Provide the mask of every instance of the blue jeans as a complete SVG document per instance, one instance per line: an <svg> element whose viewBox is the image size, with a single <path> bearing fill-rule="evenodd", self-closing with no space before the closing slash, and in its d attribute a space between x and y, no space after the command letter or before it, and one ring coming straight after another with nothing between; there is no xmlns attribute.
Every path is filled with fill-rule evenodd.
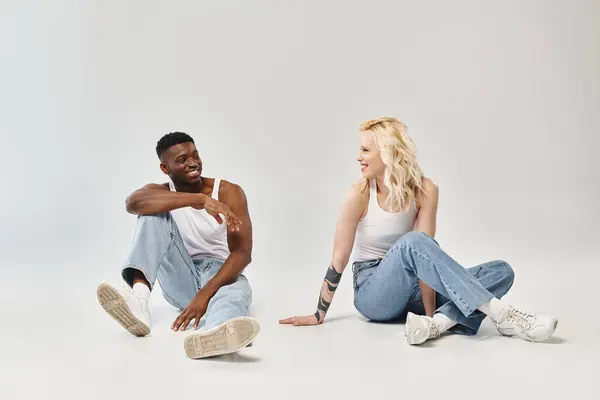
<svg viewBox="0 0 600 400"><path fill-rule="evenodd" d="M402 236L389 250L383 259L355 262L353 266L354 302L356 309L366 318L375 321L389 321L404 317L408 311L418 314L425 314L418 281L421 280L436 291L436 313L442 313L458 323L450 331L466 335L475 335L486 315L476 309L495 297L499 299L507 293L514 281L514 271L505 261L491 261L466 270L441 249L437 241L424 233L413 231Z"/></svg>
<svg viewBox="0 0 600 400"><path fill-rule="evenodd" d="M122 272L123 279L131 286L131 269L136 269L142 272L153 289L157 278L164 296L168 303L181 310L187 306L194 298L198 292L220 269L224 261L211 258L192 260L185 247L176 224L169 212L163 214L139 216L130 253L124 266ZM246 277L242 274L231 284L221 287L211 299L204 317L204 329L210 329L234 317L247 316L252 299L252 290Z"/></svg>

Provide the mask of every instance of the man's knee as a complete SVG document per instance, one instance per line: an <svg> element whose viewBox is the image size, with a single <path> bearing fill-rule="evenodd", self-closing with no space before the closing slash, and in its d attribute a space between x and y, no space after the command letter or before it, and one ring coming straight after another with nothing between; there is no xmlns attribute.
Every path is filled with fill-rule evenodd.
<svg viewBox="0 0 600 400"><path fill-rule="evenodd" d="M164 213L144 215L138 215L137 220L137 231L144 231L148 230L155 231L165 231L171 233L174 231L175 223L169 211Z"/></svg>
<svg viewBox="0 0 600 400"><path fill-rule="evenodd" d="M171 215L168 211L163 213L153 214L138 215L137 217L138 223L144 224L147 223L164 223L169 222L170 224L171 219Z"/></svg>
<svg viewBox="0 0 600 400"><path fill-rule="evenodd" d="M224 303L245 304L250 304L252 300L252 290L246 278L241 276L233 283L229 285L224 286L219 289L214 297L217 299L223 300Z"/></svg>

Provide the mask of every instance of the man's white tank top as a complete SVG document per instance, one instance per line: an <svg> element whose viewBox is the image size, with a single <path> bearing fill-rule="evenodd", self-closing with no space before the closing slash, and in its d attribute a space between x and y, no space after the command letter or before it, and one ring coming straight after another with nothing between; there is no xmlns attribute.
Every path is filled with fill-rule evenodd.
<svg viewBox="0 0 600 400"><path fill-rule="evenodd" d="M392 213L385 211L378 205L377 194L376 179L370 180L370 189L368 207L367 212L363 219L358 223L353 252L353 259L356 261L362 261L378 259L382 259L391 247L402 235L413 230L417 215L417 209L415 203L405 212Z"/></svg>
<svg viewBox="0 0 600 400"><path fill-rule="evenodd" d="M230 253L227 238L227 227L225 219L221 225L209 214L204 209L198 210L192 207L184 207L179 209L171 210L170 212L176 223L184 244L192 259L213 258L225 261ZM214 187L211 197L217 200L219 191L220 179L215 178ZM173 183L169 182L170 191L176 191Z"/></svg>

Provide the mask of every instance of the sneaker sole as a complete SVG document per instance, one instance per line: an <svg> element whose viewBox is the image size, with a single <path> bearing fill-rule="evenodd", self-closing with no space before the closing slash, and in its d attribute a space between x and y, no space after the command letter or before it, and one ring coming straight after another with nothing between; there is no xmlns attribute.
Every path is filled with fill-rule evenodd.
<svg viewBox="0 0 600 400"><path fill-rule="evenodd" d="M97 287L97 296L100 304L106 312L124 328L130 333L135 336L147 336L150 332L150 328L144 323L137 318L136 318L127 305L124 297L114 288L108 284L102 283Z"/></svg>
<svg viewBox="0 0 600 400"><path fill-rule="evenodd" d="M422 331L427 332L427 328L420 318L415 318L408 315L406 323L406 328L405 334L408 345L418 345L424 343L427 339L427 337L420 341L416 338L418 330Z"/></svg>
<svg viewBox="0 0 600 400"><path fill-rule="evenodd" d="M558 320L555 320L553 324L553 328L549 333L549 334L543 337L539 338L528 338L525 340L528 340L532 342L543 342L550 338L554 333L556 329L558 324ZM526 335L522 336L525 338Z"/></svg>
<svg viewBox="0 0 600 400"><path fill-rule="evenodd" d="M543 342L549 339L554 333L556 329L558 324L558 320L555 320L553 324L552 330L545 336L537 338L533 338L527 335L521 331L513 330L505 330L503 331L499 330L499 333L504 336L515 338L516 337L527 341L536 343Z"/></svg>
<svg viewBox="0 0 600 400"><path fill-rule="evenodd" d="M246 317L238 317L227 321L216 327L208 331L187 336L184 341L184 347L186 355L192 359L196 359L215 356L234 352L249 345L257 335L260 329L258 323L254 318Z"/></svg>

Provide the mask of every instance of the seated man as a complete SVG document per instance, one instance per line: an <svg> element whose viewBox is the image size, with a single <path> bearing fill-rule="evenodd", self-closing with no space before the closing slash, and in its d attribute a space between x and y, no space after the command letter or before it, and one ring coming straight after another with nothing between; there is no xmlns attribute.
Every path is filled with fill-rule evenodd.
<svg viewBox="0 0 600 400"><path fill-rule="evenodd" d="M99 285L97 291L99 301L105 311L133 335L144 336L150 332L149 296L157 277L166 300L181 311L170 328L176 331L185 330L192 320L197 329L201 318L205 316L203 331L185 337L184 348L189 358L201 358L234 352L250 344L259 331L259 323L253 318L247 317L253 294L248 282L242 272L251 261L252 239L252 228L244 192L238 185L220 179L202 177L202 163L193 139L185 133L175 132L166 135L159 140L156 147L161 169L170 179L169 183L147 185L132 193L126 200L126 211L139 216L129 256L122 270L122 276L125 282L119 290L105 283Z"/></svg>

